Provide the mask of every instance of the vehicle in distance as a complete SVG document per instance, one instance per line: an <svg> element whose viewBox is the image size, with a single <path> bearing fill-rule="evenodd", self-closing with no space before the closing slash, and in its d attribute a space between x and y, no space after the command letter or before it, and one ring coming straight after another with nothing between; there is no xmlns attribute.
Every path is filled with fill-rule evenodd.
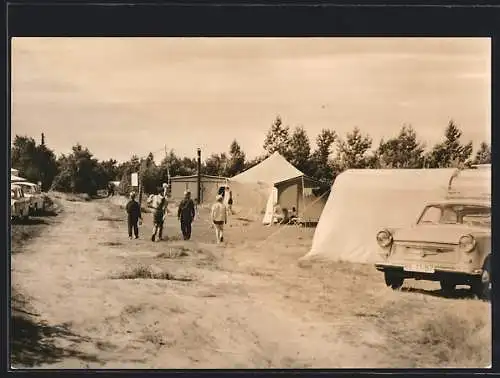
<svg viewBox="0 0 500 378"><path fill-rule="evenodd" d="M26 219L29 217L30 207L30 202L29 198L25 197L22 187L18 185L11 185L11 219Z"/></svg>
<svg viewBox="0 0 500 378"><path fill-rule="evenodd" d="M20 182L15 184L19 185L23 190L24 196L30 200L30 214L34 215L44 211L45 207L45 200L43 195L42 195L40 187L36 184L28 182Z"/></svg>

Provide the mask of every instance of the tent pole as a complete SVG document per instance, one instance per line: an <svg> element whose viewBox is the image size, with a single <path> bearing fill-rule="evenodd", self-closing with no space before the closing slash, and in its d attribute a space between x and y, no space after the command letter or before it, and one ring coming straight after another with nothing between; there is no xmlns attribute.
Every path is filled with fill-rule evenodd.
<svg viewBox="0 0 500 378"><path fill-rule="evenodd" d="M303 205L305 209L305 199L304 188L305 190L304 185L304 175L301 176L302 186L302 195ZM297 212L297 216L299 216L298 211Z"/></svg>

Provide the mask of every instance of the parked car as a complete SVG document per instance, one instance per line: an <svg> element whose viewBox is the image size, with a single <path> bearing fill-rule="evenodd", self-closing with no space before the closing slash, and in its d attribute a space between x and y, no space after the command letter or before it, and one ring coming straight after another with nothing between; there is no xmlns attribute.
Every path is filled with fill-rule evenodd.
<svg viewBox="0 0 500 378"><path fill-rule="evenodd" d="M18 185L11 185L11 219L26 219L29 217L30 205L30 201L24 194L22 187Z"/></svg>
<svg viewBox="0 0 500 378"><path fill-rule="evenodd" d="M36 184L28 182L20 182L15 184L18 185L23 189L24 195L26 197L30 200L30 214L33 215L45 210L45 199L41 191L40 187Z"/></svg>
<svg viewBox="0 0 500 378"><path fill-rule="evenodd" d="M491 289L490 270L491 240L491 199L448 199L427 204L418 218L416 224L408 228L381 230L376 236L382 258L376 265L376 269L384 273L386 285L394 289L398 289L402 286L405 279L439 281L443 292L451 292L459 285L469 285L475 294L484 299L489 299Z"/></svg>

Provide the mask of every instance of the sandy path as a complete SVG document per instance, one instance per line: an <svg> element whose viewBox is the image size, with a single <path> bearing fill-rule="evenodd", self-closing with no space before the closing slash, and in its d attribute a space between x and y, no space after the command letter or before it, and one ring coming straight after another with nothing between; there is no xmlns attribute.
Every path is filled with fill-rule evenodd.
<svg viewBox="0 0 500 378"><path fill-rule="evenodd" d="M38 368L298 368L302 367L349 368L394 366L394 354L383 353L389 340L370 315L392 300L379 276L369 266L352 274L347 266L335 272L316 267L305 269L297 267L297 258L306 253L313 230L289 228L268 228L235 220L227 229L225 246L214 246L204 213L193 225L193 242L175 241L152 243L146 239L150 229L150 216L146 215L146 223L141 229L141 240L128 241L122 210L107 199L89 202L64 202L64 211L56 223L41 236L12 255L12 283L20 292L29 294L31 306L36 310L38 321L64 331L51 335L51 343L65 353L35 363ZM156 273L167 272L177 278L188 278L192 281L141 279L111 279L140 265L146 266ZM440 306L443 300L414 295L408 299L400 301L414 304L415 300ZM179 230L173 218L168 221L167 235L176 238ZM364 279L363 275L377 279Z"/></svg>

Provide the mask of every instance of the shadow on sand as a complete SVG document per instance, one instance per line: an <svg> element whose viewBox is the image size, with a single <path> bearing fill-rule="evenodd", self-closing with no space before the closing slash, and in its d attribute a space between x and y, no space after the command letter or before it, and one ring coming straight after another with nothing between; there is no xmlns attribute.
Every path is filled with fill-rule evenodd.
<svg viewBox="0 0 500 378"><path fill-rule="evenodd" d="M99 362L97 356L83 353L74 349L79 343L91 341L84 337L77 335L70 331L68 327L64 325L60 325L54 326L42 321L36 321L34 317L39 316L26 310L24 305L26 301L21 297L13 298L12 307L10 329L10 363L12 368L36 368L43 364L49 364L58 362L66 358L71 358L80 360L86 362ZM57 340L62 341L64 345L71 345L68 347L62 347L58 345Z"/></svg>
<svg viewBox="0 0 500 378"><path fill-rule="evenodd" d="M16 220L12 221L12 224L23 225L37 225L48 224L48 222L47 221L43 219L30 217L31 218L29 218L25 220Z"/></svg>
<svg viewBox="0 0 500 378"><path fill-rule="evenodd" d="M11 329L10 341L11 357L11 366L16 368L27 367L36 367L42 364L49 364L58 362L65 358L72 358L79 359L86 362L99 362L97 356L93 355L88 355L71 348L63 348L56 345L55 338L63 339L72 344L76 344L87 341L86 339L73 333L66 326L52 326L42 322L34 322L31 317L24 312L12 315L10 327Z"/></svg>
<svg viewBox="0 0 500 378"><path fill-rule="evenodd" d="M439 289L432 290L428 290L417 288L407 288L403 287L401 290L402 292L415 293L425 294L430 296L443 298L450 299L475 299L476 295L469 289L463 288L458 288L451 292L444 292Z"/></svg>

